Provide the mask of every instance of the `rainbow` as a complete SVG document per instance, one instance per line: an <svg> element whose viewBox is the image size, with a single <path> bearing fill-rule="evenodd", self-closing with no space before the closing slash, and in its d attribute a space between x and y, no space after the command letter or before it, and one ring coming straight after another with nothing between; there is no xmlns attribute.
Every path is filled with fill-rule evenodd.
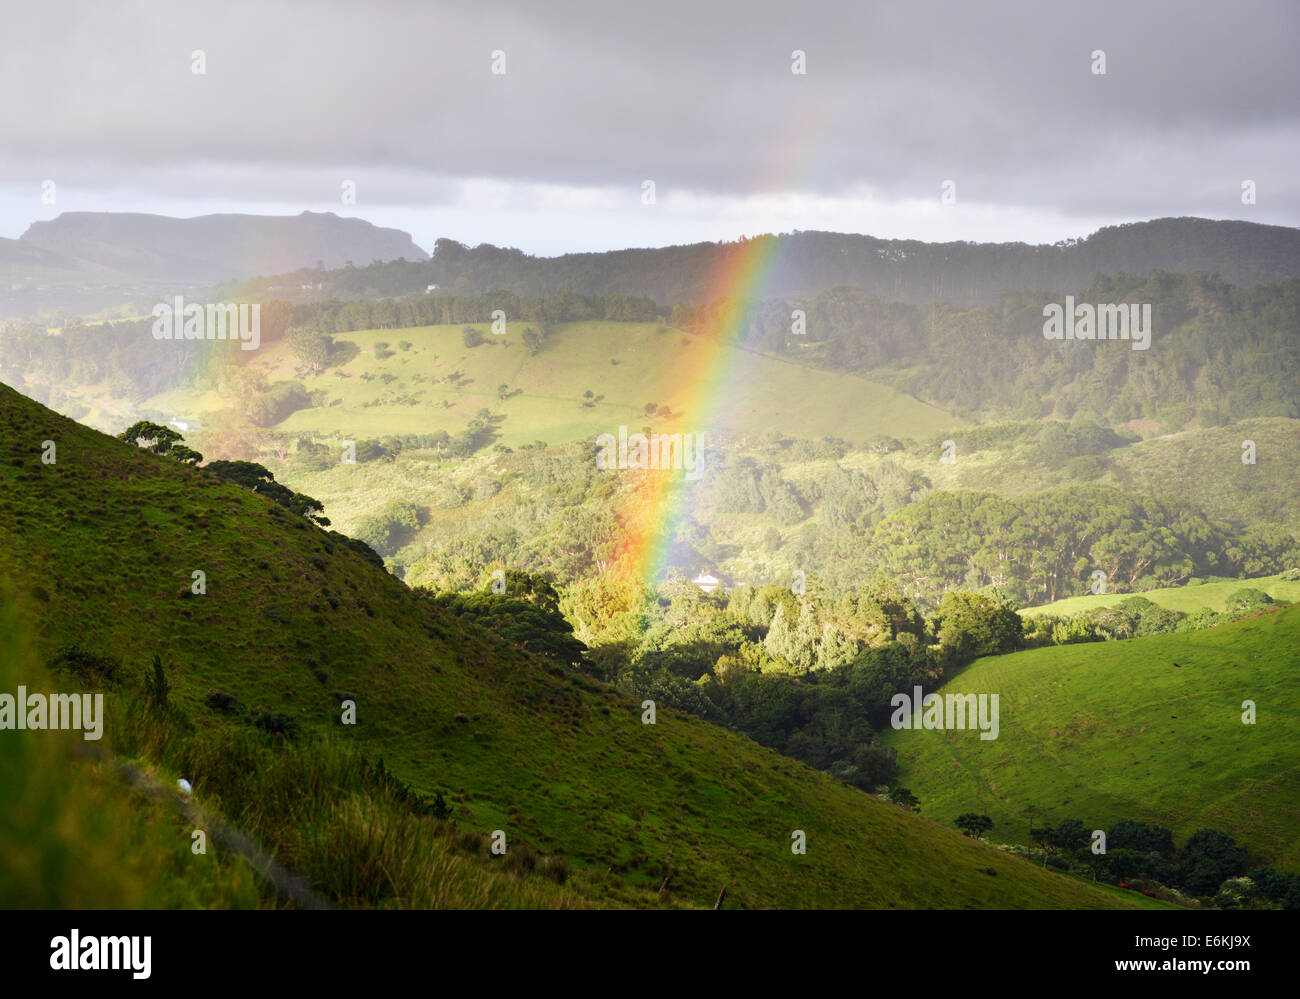
<svg viewBox="0 0 1300 999"><path fill-rule="evenodd" d="M728 362L734 353L728 348L743 331L778 252L780 240L770 235L726 245L707 283L703 302L718 305L705 329L697 333L682 351L684 390L680 395L681 430L702 434L706 450L709 446L708 430L718 426L736 385L737 371ZM666 569L678 527L693 508L703 481L687 481L679 471L649 470L639 472L643 478L619 512L623 533L614 558L614 571L618 577L653 587Z"/></svg>

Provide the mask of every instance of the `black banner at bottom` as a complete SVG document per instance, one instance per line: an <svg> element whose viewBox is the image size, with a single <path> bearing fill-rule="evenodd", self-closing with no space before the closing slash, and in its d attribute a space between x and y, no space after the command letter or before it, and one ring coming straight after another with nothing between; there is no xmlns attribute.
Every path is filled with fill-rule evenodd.
<svg viewBox="0 0 1300 999"><path fill-rule="evenodd" d="M1181 912L721 912L717 913L619 912L10 912L0 944L6 983L91 985L117 983L131 988L178 984L239 987L282 981L337 989L351 983L372 987L394 973L410 973L432 985L452 982L468 972L489 975L495 986L535 987L539 980L602 972L673 984L676 974L742 980L788 973L814 982L829 971L866 964L864 985L878 974L941 985L1013 984L1163 982L1179 988L1198 981L1220 988L1288 982L1294 978L1296 916L1285 912Z"/></svg>

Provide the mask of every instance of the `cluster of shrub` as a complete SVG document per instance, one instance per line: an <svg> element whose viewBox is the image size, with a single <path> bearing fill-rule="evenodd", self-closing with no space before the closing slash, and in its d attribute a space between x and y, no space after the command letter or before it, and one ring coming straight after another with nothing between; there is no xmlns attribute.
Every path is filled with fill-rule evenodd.
<svg viewBox="0 0 1300 999"><path fill-rule="evenodd" d="M1277 909L1300 910L1300 875L1264 865L1250 867L1247 852L1230 835L1208 827L1197 830L1177 849L1171 831L1163 826L1128 819L1117 821L1105 832L1105 853L1093 853L1093 830L1077 818L1031 830L1032 848L1008 848L1037 860L1040 856L1045 867L1140 891L1147 895L1172 901L1201 900L1203 904L1222 909ZM973 812L958 817L955 824L969 835L978 836L992 828L991 820Z"/></svg>
<svg viewBox="0 0 1300 999"><path fill-rule="evenodd" d="M1091 609L1071 615L1042 614L1025 617L1024 642L1026 647L1124 639L1156 634L1201 630L1267 609L1277 602L1267 593L1254 587L1242 587L1230 596L1224 611L1218 612L1205 608L1189 614L1160 606L1140 595L1128 597L1111 606Z"/></svg>
<svg viewBox="0 0 1300 999"><path fill-rule="evenodd" d="M460 618L469 619L522 648L572 666L580 665L588 648L574 637L573 627L559 611L559 594L549 582L541 576L510 570L497 577L495 588L464 593L438 593L418 586L414 592L436 606Z"/></svg>

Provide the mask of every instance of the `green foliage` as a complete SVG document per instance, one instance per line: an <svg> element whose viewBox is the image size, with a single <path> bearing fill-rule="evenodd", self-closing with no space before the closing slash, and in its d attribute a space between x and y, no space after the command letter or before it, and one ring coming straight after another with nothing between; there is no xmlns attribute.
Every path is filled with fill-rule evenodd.
<svg viewBox="0 0 1300 999"><path fill-rule="evenodd" d="M199 465L203 460L203 455L183 444L178 444L173 445L169 452L170 456L183 463L193 467Z"/></svg>
<svg viewBox="0 0 1300 999"><path fill-rule="evenodd" d="M297 410L310 407L312 402L308 392L301 383L292 381L282 381L269 386L264 392L247 397L243 405L243 411L251 423L259 427L270 427L280 423Z"/></svg>
<svg viewBox="0 0 1300 999"><path fill-rule="evenodd" d="M547 593L542 590L529 593L530 600L516 597L508 590L506 595L481 592L433 594L427 591L419 591L433 604L460 618L472 620L519 647L569 665L581 665L587 647L574 637L574 627L559 613L554 591ZM540 586L550 585L540 580Z"/></svg>
<svg viewBox="0 0 1300 999"><path fill-rule="evenodd" d="M969 837L978 838L993 828L993 821L986 816L968 812L958 816L955 820L955 825Z"/></svg>
<svg viewBox="0 0 1300 999"><path fill-rule="evenodd" d="M1228 598L1227 611L1229 615L1240 616L1266 609L1274 603L1273 599L1265 592L1258 589L1248 587L1237 591Z"/></svg>
<svg viewBox="0 0 1300 999"><path fill-rule="evenodd" d="M210 463L203 468L224 481L230 482L264 496L281 506L303 517L321 527L329 527L330 521L323 514L323 504L310 497L292 490L275 481L274 475L264 466L254 462L219 460Z"/></svg>
<svg viewBox="0 0 1300 999"><path fill-rule="evenodd" d="M1188 840L1178 854L1178 874L1180 887L1196 895L1208 895L1214 892L1225 879L1244 873L1246 864L1245 852L1232 837L1213 829L1198 829Z"/></svg>
<svg viewBox="0 0 1300 999"><path fill-rule="evenodd" d="M1120 849L1127 849L1143 853L1155 853L1169 858L1173 857L1175 848L1172 831L1162 826L1129 819L1122 819L1112 824L1107 834L1107 850Z"/></svg>
<svg viewBox="0 0 1300 999"><path fill-rule="evenodd" d="M1126 494L1112 487L1087 485L1046 492L1011 502L992 495L958 491L932 494L884 519L873 533L869 554L890 575L905 582L921 598L933 601L948 587L1002 586L1021 604L1054 599L1088 589L1092 571L1104 571L1111 592L1156 585L1158 580L1177 583L1195 574L1207 574L1212 567L1234 567L1243 563L1243 554L1231 535L1184 506ZM1294 537L1269 561L1285 565L1292 557Z"/></svg>
<svg viewBox="0 0 1300 999"><path fill-rule="evenodd" d="M1023 643L1022 623L1013 603L1004 597L1000 599L967 592L950 591L944 594L935 616L934 627L944 654L957 662L968 662L980 656L1001 654L1017 650Z"/></svg>
<svg viewBox="0 0 1300 999"><path fill-rule="evenodd" d="M900 786L895 786L889 790L888 798L891 802L911 811L920 811L920 803L918 798L907 788Z"/></svg>
<svg viewBox="0 0 1300 999"><path fill-rule="evenodd" d="M1279 908L1291 911L1300 910L1300 874L1280 871L1266 865L1251 870L1249 876L1262 897L1277 904Z"/></svg>
<svg viewBox="0 0 1300 999"><path fill-rule="evenodd" d="M85 649L78 645L74 644L62 648L48 661L47 668L54 671L66 671L88 686L95 687L115 687L120 685L126 677L121 662L117 658Z"/></svg>
<svg viewBox="0 0 1300 999"><path fill-rule="evenodd" d="M406 543L419 528L424 518L423 512L413 504L404 500L393 500L377 513L363 518L354 529L354 536L382 556L391 556Z"/></svg>
<svg viewBox="0 0 1300 999"><path fill-rule="evenodd" d="M148 421L138 421L117 437L119 439L138 446L155 454L168 454L174 446L183 439L177 431Z"/></svg>
<svg viewBox="0 0 1300 999"><path fill-rule="evenodd" d="M294 326L285 331L284 337L294 354L312 374L316 374L328 366L335 350L333 338L309 326Z"/></svg>

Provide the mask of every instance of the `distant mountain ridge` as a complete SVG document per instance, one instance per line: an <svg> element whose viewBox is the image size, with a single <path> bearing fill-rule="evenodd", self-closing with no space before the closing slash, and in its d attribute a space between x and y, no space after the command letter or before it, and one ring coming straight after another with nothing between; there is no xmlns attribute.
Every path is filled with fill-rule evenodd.
<svg viewBox="0 0 1300 999"><path fill-rule="evenodd" d="M1097 274L1216 273L1229 284L1246 287L1300 278L1300 228L1236 221L1166 218L1105 227L1086 237L1052 244L947 242L935 243L820 231L803 231L741 240L541 257L484 243L473 248L449 238L438 239L431 257L402 231L328 213L304 212L296 216L211 215L185 219L143 214L75 212L32 224L19 240L0 240L0 316L31 315L44 306L82 314L128 302L149 302L182 286L222 287L222 292L267 300L376 299L449 292L468 296L504 290L525 298L564 294L645 296L664 306L702 302L717 294L715 277L760 256L769 257L760 296L769 299L809 298L836 286L853 286L888 300L917 305L946 302L960 308L993 306L1007 290L1065 294L1088 287Z"/></svg>
<svg viewBox="0 0 1300 999"><path fill-rule="evenodd" d="M82 271L111 272L128 278L180 282L211 283L290 271L320 263L329 268L399 259L424 260L427 256L404 231L376 226L360 218L343 218L331 213L304 212L296 216L271 216L216 214L183 219L157 215L131 213L67 212L52 220L34 222L10 250L16 258L20 247L44 252L53 256L29 257L30 262Z"/></svg>
<svg viewBox="0 0 1300 999"><path fill-rule="evenodd" d="M1085 238L1046 245L1019 243L931 243L828 232L808 231L727 242L574 254L546 258L485 244L472 248L450 239L438 239L431 259L421 263L392 263L311 277L329 297L352 298L417 294L436 284L441 292L472 294L501 290L532 298L562 293L641 295L664 305L701 302L716 293L715 274L734 272L738 256L771 255L761 294L766 298L811 296L837 285L855 286L888 299L916 305L945 301L959 307L993 305L1004 291L1068 291L1087 287L1096 275L1126 272L1145 277L1153 271L1218 273L1227 283L1247 287L1300 277L1300 229L1241 221L1217 221L1194 218L1166 218L1103 228Z"/></svg>

